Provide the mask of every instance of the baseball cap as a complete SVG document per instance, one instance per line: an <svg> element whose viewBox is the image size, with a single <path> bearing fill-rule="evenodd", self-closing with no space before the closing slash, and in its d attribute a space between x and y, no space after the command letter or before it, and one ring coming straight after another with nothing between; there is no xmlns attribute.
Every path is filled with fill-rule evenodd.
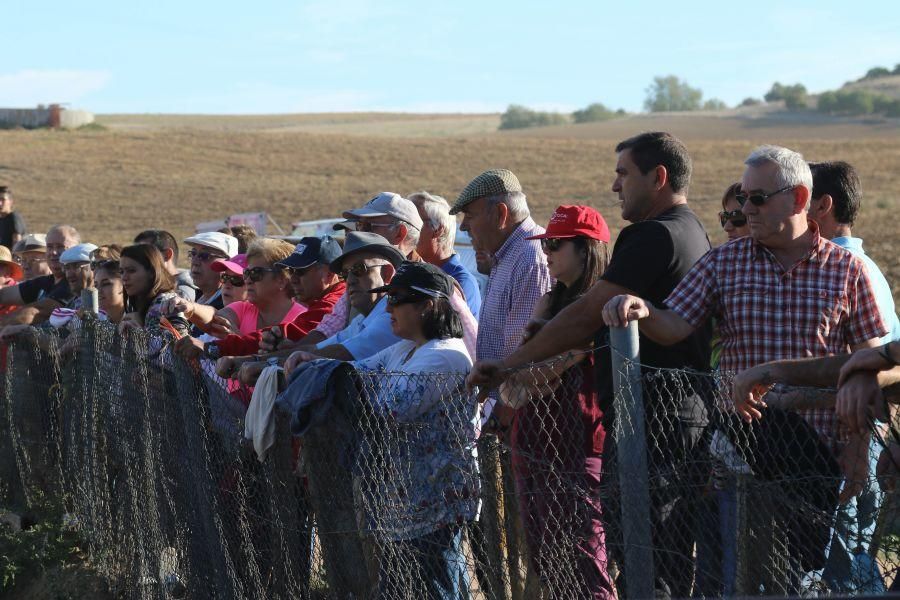
<svg viewBox="0 0 900 600"><path fill-rule="evenodd" d="M551 217L545 233L525 238L529 239L561 238L584 237L605 242L610 242L610 232L607 224L601 214L591 207L576 205L561 205L555 211Z"/></svg>
<svg viewBox="0 0 900 600"><path fill-rule="evenodd" d="M247 258L246 254L238 254L228 260L220 259L215 261L210 264L210 269L215 272L229 272L238 275L242 275L247 266Z"/></svg>
<svg viewBox="0 0 900 600"><path fill-rule="evenodd" d="M479 198L523 191L517 176L507 169L492 169L484 172L471 181L460 194L450 211L454 215L461 211L464 207Z"/></svg>
<svg viewBox="0 0 900 600"><path fill-rule="evenodd" d="M303 237L296 246L292 254L275 264L291 268L305 268L317 263L329 265L343 253L340 245L333 237L325 235L321 238L317 237Z"/></svg>
<svg viewBox="0 0 900 600"><path fill-rule="evenodd" d="M423 223L416 207L412 202L396 193L386 192L381 192L360 208L343 212L343 218L350 220L356 220L361 217L390 216L416 228L421 231Z"/></svg>
<svg viewBox="0 0 900 600"><path fill-rule="evenodd" d="M41 251L46 251L46 234L29 234L20 241L21 246L16 252Z"/></svg>
<svg viewBox="0 0 900 600"><path fill-rule="evenodd" d="M184 239L183 242L189 244L202 246L216 250L220 252L229 258L235 256L238 252L238 240L233 236L219 232L203 232Z"/></svg>
<svg viewBox="0 0 900 600"><path fill-rule="evenodd" d="M69 248L62 253L59 260L63 265L67 264L81 262L91 262L91 253L99 247L90 243L81 243Z"/></svg>
<svg viewBox="0 0 900 600"><path fill-rule="evenodd" d="M437 267L429 263L405 261L399 266L389 284L368 291L374 293L383 292L399 288L407 288L428 296L450 298L453 292L454 286L449 275Z"/></svg>
<svg viewBox="0 0 900 600"><path fill-rule="evenodd" d="M396 267L404 261L405 257L381 235L370 232L348 232L342 254L330 263L331 272L340 273L343 267L343 261L350 255L361 252L371 252L381 255Z"/></svg>

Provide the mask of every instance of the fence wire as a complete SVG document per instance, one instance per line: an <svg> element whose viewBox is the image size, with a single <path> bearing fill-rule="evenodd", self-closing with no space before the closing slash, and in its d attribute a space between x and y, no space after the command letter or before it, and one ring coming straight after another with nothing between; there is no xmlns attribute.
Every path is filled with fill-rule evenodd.
<svg viewBox="0 0 900 600"><path fill-rule="evenodd" d="M502 401L517 410L509 431L482 432L482 407L464 387L464 373L386 373L337 368L321 391L299 411L276 406L270 447L262 459L244 434L249 391L214 376L210 365L177 360L163 340L136 333L121 337L110 324L89 320L70 332L35 330L8 347L4 382L0 463L7 503L26 505L42 493L63 499L68 521L81 532L93 564L122 598L460 598L513 599L629 597L630 581L643 583L654 593L673 596L794 595L817 593L882 593L893 583L898 565L895 502L891 477L876 478L876 462L887 434L875 429L864 456L871 465L860 495L849 506L837 503L842 481L838 457L848 444L838 427L830 438L813 429L796 409L770 408L760 423L745 425L731 414L727 375L651 369L625 362L640 387L619 386L611 406L597 400L597 368L590 353L579 353L514 373L500 391ZM634 466L636 448L643 452L645 469ZM650 525L632 522L644 510ZM643 438L635 420L642 406ZM792 390L776 390L790 403ZM882 457L882 472L894 466Z"/></svg>

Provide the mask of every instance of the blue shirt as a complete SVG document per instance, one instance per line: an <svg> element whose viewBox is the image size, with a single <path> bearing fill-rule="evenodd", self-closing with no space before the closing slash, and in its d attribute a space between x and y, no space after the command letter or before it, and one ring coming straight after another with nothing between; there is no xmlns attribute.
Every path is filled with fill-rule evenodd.
<svg viewBox="0 0 900 600"><path fill-rule="evenodd" d="M440 266L443 271L452 277L457 281L464 292L467 304L474 317L478 319L482 300L480 288L477 280L471 271L464 266L457 254L453 254L444 264Z"/></svg>
<svg viewBox="0 0 900 600"><path fill-rule="evenodd" d="M864 240L854 237L837 237L830 240L835 244L849 251L860 258L864 263L871 283L877 305L885 325L890 332L880 340L882 344L892 341L900 341L900 320L897 315L893 296L889 285L881 271L874 261L867 256L862 246Z"/></svg>
<svg viewBox="0 0 900 600"><path fill-rule="evenodd" d="M317 344L316 348L321 349L331 345L340 344L351 354L354 360L361 360L369 357L401 340L394 335L390 322L390 314L386 312L387 300L386 295L381 298L367 315L358 314L348 325L348 326L331 337Z"/></svg>

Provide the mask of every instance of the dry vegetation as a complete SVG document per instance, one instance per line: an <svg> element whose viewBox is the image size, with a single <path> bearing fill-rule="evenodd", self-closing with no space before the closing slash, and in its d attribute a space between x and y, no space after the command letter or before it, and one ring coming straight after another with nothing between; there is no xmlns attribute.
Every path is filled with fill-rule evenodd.
<svg viewBox="0 0 900 600"><path fill-rule="evenodd" d="M743 157L760 141L784 144L802 151L809 160L844 159L859 167L867 197L856 231L900 291L897 225L900 152L896 124L840 121L830 125L789 122L771 116L760 119L708 117L638 117L612 122L505 134L476 132L491 116L354 115L302 115L259 117L104 117L108 131L0 131L0 181L14 187L19 209L33 230L42 231L55 222L70 221L94 242L126 242L143 227L163 227L182 237L192 232L195 223L243 211L266 210L281 222L338 216L341 208L359 205L381 189L406 193L423 188L453 198L472 177L486 168L504 166L516 171L522 181L537 219L542 222L559 203L585 203L599 208L616 232L623 226L614 195L610 192L617 140L642 130L666 128L685 138L696 164L690 199L717 243L723 240L716 218L721 191L741 174ZM367 135L317 134L306 131L333 129Z"/></svg>

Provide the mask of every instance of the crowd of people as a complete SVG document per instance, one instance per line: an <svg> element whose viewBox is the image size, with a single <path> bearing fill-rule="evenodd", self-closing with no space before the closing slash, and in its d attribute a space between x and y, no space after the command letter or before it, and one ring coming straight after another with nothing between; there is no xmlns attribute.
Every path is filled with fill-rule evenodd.
<svg viewBox="0 0 900 600"><path fill-rule="evenodd" d="M889 284L851 231L861 206L861 186L854 167L841 161L808 163L798 152L762 145L748 156L740 182L723 182L722 211L717 215L729 241L715 249L688 200L693 162L684 144L670 134L653 131L618 143L613 187L627 225L614 237L602 215L590 206L559 205L544 228L533 220L519 178L508 169L489 169L471 180L453 204L425 191L406 196L382 191L361 207L343 211L342 236L303 237L296 245L237 228L186 237L190 269L179 269L179 243L168 231L143 230L129 246L87 244L72 225L53 226L46 234L28 234L12 209L11 190L0 186L0 252L0 340L50 328L75 328L82 314L82 290L97 288L100 318L117 324L123 336L135 328L171 340L174 353L198 365L250 408L250 391L272 367L284 374L279 386L286 398L324 390L333 365L349 363L358 373L408 373L407 383L367 395L368 408L381 418L427 425L415 448L380 454L403 475L379 487L391 510L367 516L431 598L469 597L463 531L479 563L486 552L479 525L477 436L496 435L509 446L517 502L530 567L550 597L614 598L625 589L623 569L614 581L611 560L623 561L617 475L613 376L605 329L639 322L642 368L663 375L645 379L642 393L656 448L647 455L655 489L650 499L656 593L667 596L726 595L735 592L735 536L724 525L706 536L690 525L704 506L714 523L724 523L735 507L735 482L714 477L720 455L710 454L709 428L713 409L753 423L773 417L781 384L835 387L796 412L841 467L839 512L858 515L863 497L881 498L870 483L875 466L872 420L890 421L891 386L900 380L900 327ZM860 550L831 543L821 565L797 558L797 573L816 567L834 592L872 591L853 579L845 558ZM718 406L703 386L672 384L665 372L721 372L727 406ZM458 213L477 253L477 270L488 278L484 290L454 252ZM396 564L385 560L379 576L381 597L389 597ZM427 373L455 375L455 386L429 386ZM701 491L718 485L714 501L701 504ZM442 404L450 388L459 400L452 411Z"/></svg>

